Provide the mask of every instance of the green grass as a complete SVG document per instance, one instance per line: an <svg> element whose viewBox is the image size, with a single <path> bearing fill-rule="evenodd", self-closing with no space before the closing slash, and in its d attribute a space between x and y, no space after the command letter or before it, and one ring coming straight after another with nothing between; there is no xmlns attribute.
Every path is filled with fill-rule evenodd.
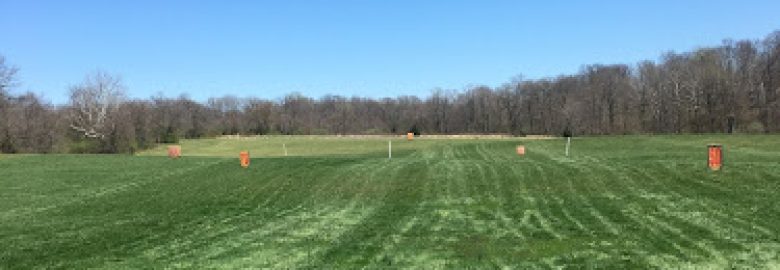
<svg viewBox="0 0 780 270"><path fill-rule="evenodd" d="M780 268L780 140L780 136L629 136L615 137L574 138L571 158L563 156L563 140L393 140L393 160L386 160L387 140L316 137L276 137L248 140L195 140L182 142L183 158L174 161L165 157L164 146L135 156L109 155L0 155L0 268L458 268L553 268L557 267L633 269L640 268ZM725 144L725 165L723 171L713 173L706 168L706 144L713 142ZM237 157L239 150L250 150L254 159L249 169L240 169ZM520 158L513 153L516 144L526 144L528 154ZM284 158L281 143L287 144L289 156Z"/></svg>
<svg viewBox="0 0 780 270"><path fill-rule="evenodd" d="M393 155L402 155L415 150L421 150L436 144L439 140L422 140L418 139L412 144L399 136L391 137L377 137L355 138L328 136L260 136L237 139L208 139L184 140L180 143L183 155L188 156L237 157L240 151L249 151L252 156L261 157L281 157L285 156L284 150L286 146L288 156L332 156L337 155L344 156L387 157L388 140L393 142ZM139 156L162 156L167 155L167 145L162 145L150 150L139 153Z"/></svg>

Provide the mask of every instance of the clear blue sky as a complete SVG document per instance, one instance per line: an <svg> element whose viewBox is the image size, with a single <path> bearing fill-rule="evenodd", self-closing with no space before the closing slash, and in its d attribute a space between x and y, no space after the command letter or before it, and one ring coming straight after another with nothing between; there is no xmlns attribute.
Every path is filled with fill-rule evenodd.
<svg viewBox="0 0 780 270"><path fill-rule="evenodd" d="M185 92L197 100L228 94L274 99L295 91L315 98L329 93L350 96L384 97L409 94L427 96L433 88L460 89L475 84L498 86L520 73L531 79L575 73L585 64L633 63L646 59L654 60L665 51L686 51L701 46L718 45L723 38L758 39L780 28L780 1L519 1L338 1L332 0L236 1L63 1L0 0L0 52L8 62L20 68L21 85L14 92L32 91L55 103L66 102L68 86L79 83L87 73L100 69L123 76L131 97L146 98L160 92L171 98Z"/></svg>

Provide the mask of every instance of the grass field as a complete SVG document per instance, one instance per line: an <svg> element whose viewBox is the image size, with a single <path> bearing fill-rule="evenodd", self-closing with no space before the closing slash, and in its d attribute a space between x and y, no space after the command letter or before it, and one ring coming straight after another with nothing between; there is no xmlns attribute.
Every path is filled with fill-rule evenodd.
<svg viewBox="0 0 780 270"><path fill-rule="evenodd" d="M564 140L437 140L393 141L393 160L387 160L387 140L322 137L274 137L243 140L212 139L182 142L183 159L167 159L163 146L135 156L113 155L0 155L0 268L341 268L550 268L564 266L576 268L780 268L780 136L628 136L614 137L574 138L571 158L563 156ZM706 168L706 144L713 142L725 144L725 170L713 173ZM238 151L248 149L254 158L248 170L239 168ZM526 144L528 154L521 158L514 153L516 144ZM281 144L287 145L289 156L285 157Z"/></svg>

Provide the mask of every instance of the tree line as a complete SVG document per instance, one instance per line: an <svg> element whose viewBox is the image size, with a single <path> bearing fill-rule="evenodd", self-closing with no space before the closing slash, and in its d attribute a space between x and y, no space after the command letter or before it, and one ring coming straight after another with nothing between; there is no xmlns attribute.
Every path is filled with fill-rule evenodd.
<svg viewBox="0 0 780 270"><path fill-rule="evenodd" d="M726 40L720 45L681 53L667 52L656 61L645 61L632 65L586 65L579 73L537 80L527 80L519 77L498 87L474 86L461 91L436 89L427 97L407 96L380 99L327 95L316 99L295 93L273 100L224 96L197 102L184 95L175 98L158 96L147 99L129 99L119 76L101 71L88 75L83 82L70 88L68 104L55 106L30 93L11 95L9 90L19 85L16 75L18 71L0 56L0 151L8 153L23 152L129 153L161 143L174 143L183 138L198 138L230 134L255 135L282 134L397 134L409 132L432 134L487 133L571 135L591 135L657 133L764 133L780 131L780 30L761 40Z"/></svg>

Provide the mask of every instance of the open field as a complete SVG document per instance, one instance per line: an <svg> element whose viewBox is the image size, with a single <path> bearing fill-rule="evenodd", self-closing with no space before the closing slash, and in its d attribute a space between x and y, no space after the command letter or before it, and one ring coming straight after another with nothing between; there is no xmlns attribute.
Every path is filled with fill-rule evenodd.
<svg viewBox="0 0 780 270"><path fill-rule="evenodd" d="M630 136L574 138L571 158L563 155L564 140L414 140L393 139L393 160L387 160L387 140L321 137L293 138L283 137L249 140L214 139L182 141L183 159L168 160L162 147L134 156L112 155L0 155L0 268L64 267L69 268L243 268L454 268L479 267L548 268L562 266L628 269L655 267L725 268L734 266L780 269L780 136ZM725 144L725 170L711 173L706 167L706 144L713 142ZM239 150L250 150L254 159L249 169L240 169L237 158ZM527 145L527 156L516 156L514 146ZM285 157L281 144L286 144L289 156Z"/></svg>

